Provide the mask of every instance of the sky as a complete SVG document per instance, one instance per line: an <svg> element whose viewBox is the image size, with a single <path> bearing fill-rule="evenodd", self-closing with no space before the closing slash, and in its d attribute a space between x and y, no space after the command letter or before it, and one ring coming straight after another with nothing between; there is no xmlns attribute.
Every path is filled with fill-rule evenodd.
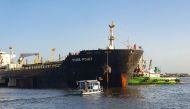
<svg viewBox="0 0 190 109"><path fill-rule="evenodd" d="M115 48L126 48L127 42L129 40L130 45L135 44L142 46L144 50L144 57L147 61L151 59L153 60L153 66L161 67L162 72L175 73L190 73L190 19L190 0L0 0L0 49L6 52L9 52L9 46L12 46L18 58L20 53L37 52L47 60L51 58L51 49L56 47L56 53L57 59L59 53L63 58L70 52L77 52L81 50L104 48L108 45L108 39L109 31L108 24L114 21L116 25L114 32L116 38L115 43Z"/></svg>

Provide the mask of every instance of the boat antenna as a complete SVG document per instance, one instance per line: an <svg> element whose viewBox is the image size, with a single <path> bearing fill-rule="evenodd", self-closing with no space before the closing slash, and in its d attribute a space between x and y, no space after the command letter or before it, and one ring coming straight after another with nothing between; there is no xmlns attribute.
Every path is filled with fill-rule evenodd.
<svg viewBox="0 0 190 109"><path fill-rule="evenodd" d="M10 55L9 53L10 57L9 56L10 60L10 64L12 64L12 56L13 50L12 52L13 48L12 46L9 47Z"/></svg>
<svg viewBox="0 0 190 109"><path fill-rule="evenodd" d="M129 50L130 48L130 36L129 36L127 42L127 46Z"/></svg>
<svg viewBox="0 0 190 109"><path fill-rule="evenodd" d="M152 59L150 59L149 66L149 70L152 69Z"/></svg>
<svg viewBox="0 0 190 109"><path fill-rule="evenodd" d="M113 34L113 30L115 26L114 22L113 20L111 25L109 25L110 30L110 34L108 38L109 42L108 49L114 49L114 42L115 38Z"/></svg>
<svg viewBox="0 0 190 109"><path fill-rule="evenodd" d="M53 62L54 61L55 53L56 48L52 48L51 51L51 61Z"/></svg>

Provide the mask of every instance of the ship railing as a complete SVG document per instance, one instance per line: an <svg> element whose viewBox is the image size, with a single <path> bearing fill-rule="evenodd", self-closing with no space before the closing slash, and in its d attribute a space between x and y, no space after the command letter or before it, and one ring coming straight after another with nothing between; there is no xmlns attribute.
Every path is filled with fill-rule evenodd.
<svg viewBox="0 0 190 109"><path fill-rule="evenodd" d="M79 55L80 52L77 52L73 53L69 52L68 56L75 55Z"/></svg>
<svg viewBox="0 0 190 109"><path fill-rule="evenodd" d="M19 70L31 70L38 69L51 68L57 68L61 66L61 64L57 64L49 65L41 64L43 65L39 65L27 66L19 68L6 69L9 70L14 70L12 71Z"/></svg>
<svg viewBox="0 0 190 109"><path fill-rule="evenodd" d="M129 46L128 49L135 50L143 50L142 46L139 46L135 44L133 46Z"/></svg>

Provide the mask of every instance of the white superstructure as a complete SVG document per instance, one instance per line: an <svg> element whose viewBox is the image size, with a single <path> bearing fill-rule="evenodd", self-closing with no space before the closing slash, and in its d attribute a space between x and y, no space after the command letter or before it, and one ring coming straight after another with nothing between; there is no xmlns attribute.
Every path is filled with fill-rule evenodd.
<svg viewBox="0 0 190 109"><path fill-rule="evenodd" d="M9 54L4 52L0 50L0 68L3 67L5 67L11 64L13 64L12 61L16 56L15 54Z"/></svg>

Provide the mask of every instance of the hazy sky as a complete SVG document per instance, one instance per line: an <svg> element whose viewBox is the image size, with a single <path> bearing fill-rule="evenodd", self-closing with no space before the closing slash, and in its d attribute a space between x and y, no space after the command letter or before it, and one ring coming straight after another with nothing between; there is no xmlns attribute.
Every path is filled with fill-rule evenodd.
<svg viewBox="0 0 190 109"><path fill-rule="evenodd" d="M131 44L135 43L142 46L144 50L144 57L148 60L153 59L153 65L157 66L161 66L161 70L164 72L190 72L190 0L0 0L0 49L7 52L9 46L13 46L14 50L18 56L22 52L39 52L47 60L51 55L51 48L56 48L56 53L65 56L70 52L79 51L85 49L90 49L105 48L107 45L108 29L108 25L114 19L116 26L114 33L116 37L115 44L116 48L126 48L124 43L129 39Z"/></svg>

